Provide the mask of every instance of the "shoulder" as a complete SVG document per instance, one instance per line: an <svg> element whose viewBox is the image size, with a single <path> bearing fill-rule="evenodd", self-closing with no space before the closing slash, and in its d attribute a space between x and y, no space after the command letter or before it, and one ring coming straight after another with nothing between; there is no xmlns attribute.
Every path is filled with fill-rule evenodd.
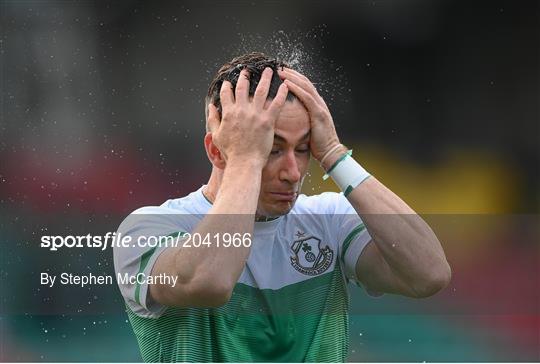
<svg viewBox="0 0 540 364"><path fill-rule="evenodd" d="M141 207L133 211L123 220L118 229L118 231L126 235L136 235L139 233L162 233L175 232L181 229L186 230L199 214L203 213L204 208L197 199L196 191L186 196L175 199L166 200L161 206L147 206Z"/></svg>
<svg viewBox="0 0 540 364"><path fill-rule="evenodd" d="M166 235L177 232L181 227L176 220L178 212L172 209L160 207L161 206L146 206L135 210L124 219L119 226L117 232L125 236L130 236L135 237L143 235Z"/></svg>
<svg viewBox="0 0 540 364"><path fill-rule="evenodd" d="M303 214L344 214L351 213L352 207L347 199L342 193L330 192L324 192L320 194L308 196L303 194L299 196L292 213Z"/></svg>
<svg viewBox="0 0 540 364"><path fill-rule="evenodd" d="M202 187L197 190L190 193L186 196L174 199L170 199L164 202L160 207L171 209L176 211L176 213L192 214L205 213L211 206L209 202L205 199L202 193Z"/></svg>

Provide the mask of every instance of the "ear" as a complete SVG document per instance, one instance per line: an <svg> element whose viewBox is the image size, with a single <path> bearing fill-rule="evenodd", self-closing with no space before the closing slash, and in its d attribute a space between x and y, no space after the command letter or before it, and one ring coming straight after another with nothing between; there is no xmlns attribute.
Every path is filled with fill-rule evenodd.
<svg viewBox="0 0 540 364"><path fill-rule="evenodd" d="M219 113L215 105L210 102L207 106L207 123L208 129L206 134L204 138L204 143L207 154L210 161L216 168L223 169L225 168L225 160L219 149L213 142L213 135L219 128L221 122Z"/></svg>
<svg viewBox="0 0 540 364"><path fill-rule="evenodd" d="M225 169L226 164L225 160L218 147L213 143L213 139L212 132L208 131L204 138L204 143L207 155L212 165L219 169Z"/></svg>

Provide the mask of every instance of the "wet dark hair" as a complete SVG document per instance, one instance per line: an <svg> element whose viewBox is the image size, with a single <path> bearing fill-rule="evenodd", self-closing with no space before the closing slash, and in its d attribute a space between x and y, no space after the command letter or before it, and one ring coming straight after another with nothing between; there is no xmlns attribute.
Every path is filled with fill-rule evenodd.
<svg viewBox="0 0 540 364"><path fill-rule="evenodd" d="M222 111L220 99L220 90L224 80L231 82L233 89L233 94L241 71L246 68L250 74L250 82L249 95L253 96L261 77L262 73L266 67L270 67L274 71L272 77L267 99L273 99L276 95L280 85L283 83L277 72L278 68L290 67L286 64L273 58L271 58L260 52L252 52L237 57L226 63L220 68L209 86L205 104L206 110L210 102L216 106L219 112L220 116ZM287 96L287 100L291 101L295 98L294 94L289 91Z"/></svg>

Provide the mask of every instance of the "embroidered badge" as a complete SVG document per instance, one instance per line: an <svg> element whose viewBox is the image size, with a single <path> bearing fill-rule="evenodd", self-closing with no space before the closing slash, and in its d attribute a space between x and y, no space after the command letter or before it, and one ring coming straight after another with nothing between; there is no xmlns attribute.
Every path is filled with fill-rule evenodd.
<svg viewBox="0 0 540 364"><path fill-rule="evenodd" d="M291 248L295 255L289 259L291 259L291 264L297 271L310 276L318 275L326 271L330 266L332 262L334 253L328 246L321 248L321 239L311 236L306 238L302 238L293 242ZM303 236L305 233L295 234L299 237Z"/></svg>

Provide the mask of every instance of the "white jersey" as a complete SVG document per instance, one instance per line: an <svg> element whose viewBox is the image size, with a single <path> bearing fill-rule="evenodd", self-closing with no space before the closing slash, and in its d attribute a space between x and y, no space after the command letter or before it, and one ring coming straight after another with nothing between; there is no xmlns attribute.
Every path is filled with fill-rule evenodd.
<svg viewBox="0 0 540 364"><path fill-rule="evenodd" d="M231 300L226 306L231 309L258 310L265 315L260 317L251 312L241 331L231 324L230 311L203 309L205 315L215 315L221 318L215 322L194 322L193 311L171 314L166 318L161 317L172 310L153 301L149 296L147 283L119 283L144 359L150 361L258 361L262 360L279 361L343 361L347 352L348 324L341 319L320 321L328 307L338 307L342 311L348 309L348 280L357 281L355 267L360 254L371 238L366 228L346 198L340 193L327 192L314 196L300 195L289 213L271 221L255 223L250 253L243 271L235 287ZM144 207L137 210L120 225L119 232L135 239L140 236L167 236L192 232L212 206L202 193L203 187L185 197L167 201L159 207ZM128 248L114 248L115 273L133 276L142 273L148 277L156 260L166 246L152 248L135 246ZM202 344L186 335L186 330L200 337L202 331L212 337L206 350L200 349ZM292 330L299 336L299 332L312 338L283 342L275 339ZM295 315L305 309L313 310L319 319L298 321ZM159 343L148 339L152 332L162 333L171 330L168 338ZM274 317L268 324L270 328L262 334L256 328L264 317ZM325 349L314 349L312 341L319 336L321 343L334 343ZM294 313L295 317L282 321L283 312ZM333 334L326 333L331 327ZM279 321L283 326L274 326ZM269 347L266 352L260 347Z"/></svg>

